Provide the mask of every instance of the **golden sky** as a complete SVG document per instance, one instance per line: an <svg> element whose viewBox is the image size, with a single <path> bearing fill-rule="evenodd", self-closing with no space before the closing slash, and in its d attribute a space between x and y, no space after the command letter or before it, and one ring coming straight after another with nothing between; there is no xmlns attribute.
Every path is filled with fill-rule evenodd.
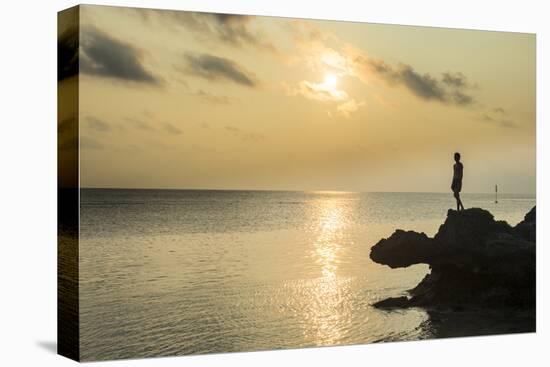
<svg viewBox="0 0 550 367"><path fill-rule="evenodd" d="M460 151L465 168L463 190L467 192L490 192L497 183L502 192L535 193L535 35L525 34L281 18L149 10L85 5L80 7L80 178L82 187L389 191L449 192L452 175L453 152ZM60 88L75 76L60 80Z"/></svg>

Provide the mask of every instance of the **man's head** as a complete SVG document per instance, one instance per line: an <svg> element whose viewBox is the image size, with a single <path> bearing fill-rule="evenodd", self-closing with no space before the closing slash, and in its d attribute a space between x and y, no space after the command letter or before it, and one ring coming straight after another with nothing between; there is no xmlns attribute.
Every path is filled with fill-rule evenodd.
<svg viewBox="0 0 550 367"><path fill-rule="evenodd" d="M454 155L454 160L457 162L459 162L461 157L460 154L461 153L455 152Z"/></svg>

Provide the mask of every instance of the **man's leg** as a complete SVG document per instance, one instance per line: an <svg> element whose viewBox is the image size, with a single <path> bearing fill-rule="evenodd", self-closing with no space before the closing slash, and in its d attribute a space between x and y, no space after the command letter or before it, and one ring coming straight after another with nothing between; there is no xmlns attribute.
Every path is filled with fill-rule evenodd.
<svg viewBox="0 0 550 367"><path fill-rule="evenodd" d="M457 211L461 210L460 209L460 200L458 191L454 191L454 196L456 200L457 206Z"/></svg>

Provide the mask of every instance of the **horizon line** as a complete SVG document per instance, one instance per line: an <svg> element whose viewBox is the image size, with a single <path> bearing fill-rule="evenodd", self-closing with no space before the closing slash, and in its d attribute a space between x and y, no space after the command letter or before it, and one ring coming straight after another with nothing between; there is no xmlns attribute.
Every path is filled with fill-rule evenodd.
<svg viewBox="0 0 550 367"><path fill-rule="evenodd" d="M448 194L452 195L452 191L375 191L334 190L324 189L243 189L201 188L162 188L140 187L80 187L77 189L92 190L154 190L177 191L229 191L242 192L246 191L261 192L290 192L313 193L331 193L336 194L369 193L398 193L421 194ZM536 193L506 192L499 191L499 194L532 195L536 197ZM494 194L494 190L487 192L461 192L461 194Z"/></svg>

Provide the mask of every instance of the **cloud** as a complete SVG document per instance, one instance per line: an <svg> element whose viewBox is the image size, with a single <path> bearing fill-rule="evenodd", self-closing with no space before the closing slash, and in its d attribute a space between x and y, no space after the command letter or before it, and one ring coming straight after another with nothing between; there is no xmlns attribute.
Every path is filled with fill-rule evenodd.
<svg viewBox="0 0 550 367"><path fill-rule="evenodd" d="M80 69L82 73L122 81L149 84L160 84L161 80L146 69L143 64L143 54L141 51L130 44L116 39L94 27L86 27L81 34L82 38L80 43L81 51Z"/></svg>
<svg viewBox="0 0 550 367"><path fill-rule="evenodd" d="M333 34L321 30L307 21L291 23L288 28L292 33L295 48L285 61L290 65L299 65L311 72L322 74L330 73L339 77L347 76L356 78L365 84L369 84L374 80L380 80L390 86L403 88L419 99L464 108L471 108L478 111L477 120L505 128L515 128L519 126L503 107L485 108L475 95L478 85L461 71L447 71L440 73L422 72L413 66L402 62L391 64L382 59L374 58L361 49L340 39ZM345 92L335 93L319 84L302 80L295 88L284 82L282 84L288 95L301 95L307 98L322 101L340 102L336 107L336 112L348 117L362 106L363 102L359 103ZM372 97L379 103L385 106L389 103L374 93ZM334 117L334 111L327 111L328 117Z"/></svg>
<svg viewBox="0 0 550 367"><path fill-rule="evenodd" d="M310 44L313 42L325 42L338 41L337 37L330 33L322 30L315 24L309 21L300 19L292 19L288 24L288 28L295 42L299 44Z"/></svg>
<svg viewBox="0 0 550 367"><path fill-rule="evenodd" d="M231 14L216 14L196 13L198 17L212 18L215 21L212 22L214 32L220 40L239 47L246 44L261 48L273 48L271 44L262 42L259 36L253 33L249 29L249 24L253 18L251 16Z"/></svg>
<svg viewBox="0 0 550 367"><path fill-rule="evenodd" d="M286 84L283 85L289 95L301 95L306 98L323 102L337 102L345 100L348 98L348 94L344 91L333 88L328 87L323 83L314 83L307 81L303 81L299 83L297 87L291 87Z"/></svg>
<svg viewBox="0 0 550 367"><path fill-rule="evenodd" d="M58 38L58 47L57 51L58 55L58 82L78 74L79 67L78 56L78 46L79 42L78 29L77 27L70 27L61 34Z"/></svg>
<svg viewBox="0 0 550 367"><path fill-rule="evenodd" d="M391 82L402 83L412 92L419 97L428 100L434 99L441 101L445 101L445 90L440 85L436 79L429 74L424 74L422 75L415 71L410 65L401 64L396 71L392 71L384 74L384 77L388 78Z"/></svg>
<svg viewBox="0 0 550 367"><path fill-rule="evenodd" d="M348 101L338 105L336 109L339 112L345 117L348 118L350 117L351 113L356 112L361 106L365 105L365 102L358 102L354 99L352 99Z"/></svg>
<svg viewBox="0 0 550 367"><path fill-rule="evenodd" d="M92 116L87 116L86 119L90 128L98 132L106 132L110 130L110 128L109 124L102 120L96 117Z"/></svg>
<svg viewBox="0 0 550 367"><path fill-rule="evenodd" d="M132 9L138 12L142 19L149 23L157 19L162 25L183 27L187 31L193 32L196 38L201 41L221 43L221 44L238 48L248 46L261 50L276 51L275 47L272 43L265 41L266 37L260 32L252 27L254 16L233 14L209 13L182 11L173 11L150 9Z"/></svg>
<svg viewBox="0 0 550 367"><path fill-rule="evenodd" d="M141 119L130 117L126 117L125 120L131 123L135 129L141 130L149 132L162 132L174 135L178 135L184 133L181 129L170 123L169 122L155 123ZM153 116L149 113L147 113L147 116Z"/></svg>
<svg viewBox="0 0 550 367"><path fill-rule="evenodd" d="M510 119L501 119L500 121L499 119L499 123L502 127L513 128L517 128L518 126L515 121L514 121Z"/></svg>
<svg viewBox="0 0 550 367"><path fill-rule="evenodd" d="M466 78L464 74L460 72L450 73L452 72L446 72L442 74L442 82L447 85L450 86L458 88L469 86Z"/></svg>
<svg viewBox="0 0 550 367"><path fill-rule="evenodd" d="M163 127L165 131L171 134L178 135L182 133L182 130L169 123L164 123Z"/></svg>
<svg viewBox="0 0 550 367"><path fill-rule="evenodd" d="M503 108L497 107L499 108L495 108L490 112L486 112L481 114L479 118L483 122L495 124L495 125L507 128L517 128L518 126L516 122L510 118L509 119L507 112Z"/></svg>
<svg viewBox="0 0 550 367"><path fill-rule="evenodd" d="M431 73L421 73L411 65L405 63L389 64L385 60L373 58L362 50L340 39L331 33L325 32L307 22L299 22L289 27L294 41L295 49L288 59L289 64L304 65L313 72L334 74L340 77L345 76L355 77L366 84L371 84L373 77L381 80L392 86L400 86L405 88L415 96L423 100L464 107L473 105L477 102L469 90L476 88L462 72L447 71L439 75ZM303 82L298 91L309 98L324 99L331 99L323 96L323 91L311 84L307 84Z"/></svg>
<svg viewBox="0 0 550 367"><path fill-rule="evenodd" d="M352 76L367 84L371 82L373 77L383 80L390 86L403 86L414 95L422 100L431 101L465 107L476 103L475 98L471 95L470 90L476 88L463 73L447 71L438 76L433 74L419 72L412 66L405 63L399 63L394 66L383 60L371 57L362 50L348 43L342 41L330 34L321 31L311 26L292 27L294 35L296 49L293 56L289 57L289 63L305 65L314 72L324 73L328 72L340 76ZM304 85L301 87L312 87L312 85Z"/></svg>
<svg viewBox="0 0 550 367"><path fill-rule="evenodd" d="M475 98L466 91L475 87L469 82L464 74L460 72L443 72L439 78L429 73L421 73L414 69L411 65L400 63L395 67L382 60L372 58L360 51L350 49L355 67L354 74L367 83L370 76L374 76L380 78L392 86L403 86L416 96L424 100L433 101L460 106L468 106L475 103Z"/></svg>
<svg viewBox="0 0 550 367"><path fill-rule="evenodd" d="M235 133L239 133L242 131L238 128L233 126L225 126L225 129L230 132Z"/></svg>
<svg viewBox="0 0 550 367"><path fill-rule="evenodd" d="M127 116L126 121L131 122L133 126L138 129L148 131L152 131L156 130L151 124L147 122L142 120L129 117L128 118Z"/></svg>
<svg viewBox="0 0 550 367"><path fill-rule="evenodd" d="M437 78L428 73L422 74L418 72L411 66L406 64L400 63L397 67L393 67L383 61L369 58L370 59L360 59L360 62L365 63L371 73L381 78L391 85L401 85L406 87L411 93L420 98L426 100L431 100L461 106L468 106L475 102L473 97L464 91L471 87L463 73L453 73L447 72L442 74L441 78Z"/></svg>
<svg viewBox="0 0 550 367"><path fill-rule="evenodd" d="M336 49L327 45L335 46L339 43L338 39L329 33L325 32L308 22L299 20L294 20L288 25L294 44L294 50L283 59L290 65L294 65L305 66L313 72L337 74L338 76L350 74L347 56Z"/></svg>
<svg viewBox="0 0 550 367"><path fill-rule="evenodd" d="M200 98L204 101L214 104L230 104L232 99L227 96L220 96L212 94L201 89L200 89L196 91L191 94L193 95Z"/></svg>
<svg viewBox="0 0 550 367"><path fill-rule="evenodd" d="M450 92L449 97L454 104L461 106L466 106L471 105L475 102L473 97L467 94L466 94L459 90L457 90Z"/></svg>
<svg viewBox="0 0 550 367"><path fill-rule="evenodd" d="M265 139L265 136L261 134L250 132L244 131L237 127L227 125L229 126L225 126L225 130L234 136L246 142L256 142Z"/></svg>
<svg viewBox="0 0 550 367"><path fill-rule="evenodd" d="M228 104L237 99L234 97L222 96L213 94L202 89L192 90L191 88L185 80L179 80L180 82L186 90L188 95L199 98L201 101L213 104Z"/></svg>
<svg viewBox="0 0 550 367"><path fill-rule="evenodd" d="M234 83L249 87L256 87L258 83L256 76L242 67L232 60L208 54L199 54L185 53L184 58L185 66L179 70L192 75L196 75L212 81L223 80L234 82Z"/></svg>

